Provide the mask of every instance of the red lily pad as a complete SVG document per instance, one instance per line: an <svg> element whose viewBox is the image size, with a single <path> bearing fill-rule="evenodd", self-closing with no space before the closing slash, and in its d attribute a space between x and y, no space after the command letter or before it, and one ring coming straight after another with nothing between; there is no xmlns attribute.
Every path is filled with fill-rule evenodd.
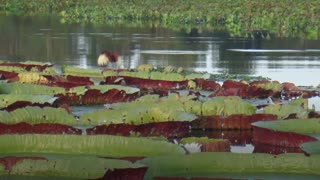
<svg viewBox="0 0 320 180"><path fill-rule="evenodd" d="M15 63L11 63L13 62L8 63L4 62L5 63L0 63L0 66L12 66L24 68L25 70L29 71L33 68L35 68L39 71L41 72L45 70L46 68L54 66L50 64L41 64L43 65L37 64L31 64Z"/></svg>
<svg viewBox="0 0 320 180"><path fill-rule="evenodd" d="M0 123L0 134L33 134L31 133L40 134L79 134L79 136L82 132L80 129L74 128L70 126L59 124L52 124L44 123L31 125L31 124L23 122L19 123L13 124L8 124Z"/></svg>
<svg viewBox="0 0 320 180"><path fill-rule="evenodd" d="M125 124L109 124L111 125L106 125L94 126L96 127L86 129L86 133L89 135L104 134L115 135L119 135L128 136L133 132L136 127L135 125Z"/></svg>
<svg viewBox="0 0 320 180"><path fill-rule="evenodd" d="M282 89L285 94L285 96L290 96L294 97L299 96L303 93L302 92L297 86L296 87L294 83L287 82L283 82L285 83L282 83Z"/></svg>
<svg viewBox="0 0 320 180"><path fill-rule="evenodd" d="M276 146L268 144L266 144L255 142L254 145L254 153L265 153L279 155L277 154L294 153L303 153L302 149L299 147L292 147Z"/></svg>
<svg viewBox="0 0 320 180"><path fill-rule="evenodd" d="M78 95L74 93L60 94L57 95L58 99L56 101L57 104L62 104L75 105L80 104L85 105L100 104L111 103L122 102L126 102L131 101L139 97L139 93L138 92L130 94L127 94L124 90L112 89L108 91L103 93L102 94L100 90L94 89L88 89L85 93L84 95Z"/></svg>
<svg viewBox="0 0 320 180"><path fill-rule="evenodd" d="M190 122L180 122L170 121L168 122L157 122L138 125L122 124L115 124L96 126L97 127L87 129L87 134L93 135L96 134L100 134L121 135L128 136L133 134L138 135L143 137L150 136L176 137L181 137L185 136L189 133L190 129Z"/></svg>
<svg viewBox="0 0 320 180"><path fill-rule="evenodd" d="M230 80L226 80L223 84L221 90L213 93L209 96L211 97L218 96L238 96L244 98L264 97L273 96L274 94L275 93L271 90L267 90L262 88L260 88L257 86L247 84L237 81Z"/></svg>
<svg viewBox="0 0 320 180"><path fill-rule="evenodd" d="M206 136L210 138L219 139L227 139L230 143L232 145L244 145L249 144L253 142L253 139L252 130L218 130L200 131L196 131L192 130L191 135L193 136L197 136L201 135L202 136Z"/></svg>
<svg viewBox="0 0 320 180"><path fill-rule="evenodd" d="M281 95L288 99L302 95L302 91L296 86L292 83L287 82L280 84L279 82L275 81L256 81L252 82L249 84L237 81L230 80L226 80L223 84L221 89L211 94L210 97L221 96L238 96L244 98L260 98L271 97L278 97Z"/></svg>
<svg viewBox="0 0 320 180"><path fill-rule="evenodd" d="M18 80L18 73L13 72L5 71L0 70L0 74L1 78L0 79L3 80L9 80L14 81Z"/></svg>
<svg viewBox="0 0 320 180"><path fill-rule="evenodd" d="M317 139L313 137L306 135L296 133L292 132L288 132L276 131L269 129L253 126L253 133L254 141L257 142L265 144L273 145L277 146L294 147L298 147L303 143L314 141L318 140Z"/></svg>
<svg viewBox="0 0 320 180"><path fill-rule="evenodd" d="M89 86L94 84L90 79L90 77L82 77L67 75L66 77L60 76L55 76L45 75L43 76L47 79L47 83L41 83L39 84L44 84L48 86L61 87L65 88L67 90L74 87L83 86Z"/></svg>
<svg viewBox="0 0 320 180"><path fill-rule="evenodd" d="M116 180L129 180L127 179L134 180L143 180L143 178L148 168L146 167L142 167L138 168L128 168L118 169L108 170L104 176L98 180L111 180L109 179Z"/></svg>
<svg viewBox="0 0 320 180"><path fill-rule="evenodd" d="M192 128L195 129L243 129L241 130L248 129L252 129L251 123L259 121L265 121L278 119L276 115L266 114L260 114L246 115L238 114L236 115L232 115L227 117L213 116L203 116L198 119L193 121L192 124Z"/></svg>
<svg viewBox="0 0 320 180"><path fill-rule="evenodd" d="M34 103L27 101L17 101L15 102L14 103L9 105L6 107L1 109L1 110L5 110L9 112L13 111L17 109L29 106L35 106L43 108L41 107L48 107L53 105L50 103Z"/></svg>
<svg viewBox="0 0 320 180"><path fill-rule="evenodd" d="M110 77L106 77L105 81L100 84L118 84L136 87L142 90L159 90L157 91L166 90L164 91L171 90L177 90L186 89L188 86L188 82L187 80L183 81L172 81L156 80L139 78L135 77L123 76L108 76Z"/></svg>
<svg viewBox="0 0 320 180"><path fill-rule="evenodd" d="M320 95L319 91L313 90L311 91L303 91L301 96L303 97L301 98L306 98L304 99L309 98L317 96L320 96Z"/></svg>
<svg viewBox="0 0 320 180"><path fill-rule="evenodd" d="M190 88L188 87L189 80L175 81L160 80L148 79L134 77L124 76L108 76L110 77L106 77L105 81L100 84L118 84L136 87L143 91L153 91L154 93L158 93L163 94L169 90L181 90ZM221 87L220 84L217 83L213 80L198 79L194 79L193 82L195 83L195 87L192 88L194 88L204 90L218 91Z"/></svg>

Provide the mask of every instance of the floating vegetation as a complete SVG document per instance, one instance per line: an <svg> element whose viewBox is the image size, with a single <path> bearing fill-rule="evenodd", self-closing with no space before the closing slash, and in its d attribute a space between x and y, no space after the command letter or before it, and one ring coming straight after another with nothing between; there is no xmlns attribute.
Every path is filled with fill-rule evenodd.
<svg viewBox="0 0 320 180"><path fill-rule="evenodd" d="M0 168L1 176L66 178L95 179L106 179L134 177L138 180L155 178L224 178L226 174L230 177L245 177L254 173L265 177L276 174L283 176L319 176L319 147L318 138L320 133L319 122L320 113L314 109L309 109L307 98L320 94L314 89L301 89L290 83L281 83L276 81L249 79L224 79L222 85L216 82L215 75L204 72L191 72L171 66L156 68L150 65L143 65L136 69L98 70L76 68L71 66L63 67L62 73L43 73L45 69L54 67L33 62L32 65L22 63L2 64L4 68L0 70L2 80L0 84L0 135ZM238 145L247 146L248 144L254 148L253 154L242 154L226 152L232 150L232 146ZM89 109L88 105L100 105L97 109L93 108L77 116L69 106L74 105ZM303 151L312 155L304 156ZM281 155L269 155L264 152Z"/></svg>

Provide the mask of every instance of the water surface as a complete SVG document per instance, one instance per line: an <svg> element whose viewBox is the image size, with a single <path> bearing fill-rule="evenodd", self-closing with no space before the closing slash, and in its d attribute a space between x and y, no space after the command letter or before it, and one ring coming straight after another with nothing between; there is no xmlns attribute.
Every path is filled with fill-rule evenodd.
<svg viewBox="0 0 320 180"><path fill-rule="evenodd" d="M97 68L96 59L99 53L104 50L117 51L121 54L121 68L134 68L143 63L148 63L157 66L163 66L172 65L200 71L206 71L213 73L247 74L252 75L265 76L281 82L292 82L298 85L312 85L316 86L320 84L320 40L287 39L272 37L268 39L250 39L230 37L228 33L223 31L209 32L202 30L193 29L189 32L177 31L159 27L152 27L117 25L87 25L65 24L60 23L59 19L54 17L34 17L0 16L1 33L0 40L0 56L1 60L20 61L28 60L53 63L59 65L74 65L86 68Z"/></svg>

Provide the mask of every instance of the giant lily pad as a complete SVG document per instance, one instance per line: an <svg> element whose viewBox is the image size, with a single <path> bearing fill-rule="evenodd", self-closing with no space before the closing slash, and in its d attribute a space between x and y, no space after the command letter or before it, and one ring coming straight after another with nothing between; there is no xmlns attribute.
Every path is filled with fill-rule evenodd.
<svg viewBox="0 0 320 180"><path fill-rule="evenodd" d="M196 116L186 111L184 107L183 102L179 96L172 95L172 96L161 98L156 97L158 96L144 96L140 98L133 102L127 103L121 103L113 104L111 109L106 109L97 111L87 114L83 115L80 120L85 123L91 123L96 125L98 124L102 125L127 123L128 124L133 124L137 125L155 122L180 121L191 121L197 118Z"/></svg>
<svg viewBox="0 0 320 180"><path fill-rule="evenodd" d="M293 115L298 118L307 118L308 116L308 101L309 100L300 98L300 99L293 100L286 104L281 105L279 104L274 104L267 106L264 108L263 112L267 114L273 114L277 115L279 119L283 119L287 118L291 115Z"/></svg>
<svg viewBox="0 0 320 180"><path fill-rule="evenodd" d="M131 94L139 92L139 89L125 86L117 85L94 85L90 86L83 86L75 87L69 90L69 93L76 93L78 95L84 95L86 91L88 91L90 89L95 90L99 90L102 94L113 89L116 89L120 91L122 90L127 94Z"/></svg>
<svg viewBox="0 0 320 180"><path fill-rule="evenodd" d="M223 83L222 88L218 91L213 92L210 96L212 97L219 96L239 96L243 98L253 98L260 97L258 98L274 97L278 97L283 96L287 99L288 99L302 95L302 93L294 84L290 83L283 83L281 84L277 82L273 81L265 81L267 80L259 81L255 81L249 84L247 82L230 80L225 80Z"/></svg>
<svg viewBox="0 0 320 180"><path fill-rule="evenodd" d="M277 92L281 91L282 87L282 84L278 83L280 82L274 81L255 81L249 84L252 86L256 86L263 89L268 90L272 90L272 92Z"/></svg>
<svg viewBox="0 0 320 180"><path fill-rule="evenodd" d="M126 157L133 156L137 157L146 156L153 156L173 154L183 154L185 153L183 149L177 145L169 143L165 141L158 141L145 138L128 137L107 135L82 136L76 135L41 135L37 134L31 135L25 134L27 135L4 135L0 136L0 142L1 146L0 153L44 153L63 154L86 155L92 155L108 157Z"/></svg>
<svg viewBox="0 0 320 180"><path fill-rule="evenodd" d="M309 142L301 144L301 146L300 146L302 150L309 154L320 154L320 141L315 141L313 142Z"/></svg>
<svg viewBox="0 0 320 180"><path fill-rule="evenodd" d="M107 103L120 102L132 100L136 98L139 94L139 89L135 88L118 85L102 85L82 86L74 87L67 90L61 87L54 87L42 85L33 84L15 83L9 83L1 82L0 92L6 94L18 94L41 95L54 95L58 97L57 103L68 104L100 104Z"/></svg>
<svg viewBox="0 0 320 180"><path fill-rule="evenodd" d="M19 73L24 72L40 72L43 74L52 74L50 75L56 74L56 73L52 66L53 66L52 64L36 62L28 61L24 62L16 63L9 62L6 62L0 63L0 70L6 71Z"/></svg>
<svg viewBox="0 0 320 180"><path fill-rule="evenodd" d="M312 135L320 133L320 119L291 119L289 120L282 120L272 121L256 122L252 124L254 128L254 140L261 143L276 145L292 147L299 147L299 145L303 143L318 140L314 137Z"/></svg>
<svg viewBox="0 0 320 180"><path fill-rule="evenodd" d="M256 174L262 173L271 175L275 175L281 173L296 175L320 175L320 156L318 155L307 157L302 154L286 154L280 155L258 154L244 154L234 153L217 152L213 153L198 153L187 155L165 156L148 158L138 161L139 163L146 164L148 168L145 179L151 179L154 177L184 177L188 178L195 177L219 177L219 174L226 173L240 176L246 174Z"/></svg>
<svg viewBox="0 0 320 180"><path fill-rule="evenodd" d="M211 116L201 116L197 119L192 122L192 128L195 129L216 129L214 130L220 129L224 129L233 130L237 129L246 130L251 130L252 128L251 123L259 121L265 121L276 120L277 116L270 114L257 114L249 115L239 114L235 114L227 117L215 116L217 115Z"/></svg>
<svg viewBox="0 0 320 180"><path fill-rule="evenodd" d="M188 135L190 131L190 122L182 122L170 121L168 122L161 122L149 123L137 125L123 123L121 124L100 125L92 128L89 128L86 130L87 134L93 135L94 134L100 134L119 135L128 136L151 137L164 137L168 138L175 137L183 137Z"/></svg>
<svg viewBox="0 0 320 180"><path fill-rule="evenodd" d="M55 123L67 125L79 125L79 122L76 121L73 115L69 114L65 109L61 108L43 107L45 108L35 107L27 107L23 108L20 108L15 110L11 112L5 112L7 111L0 112L0 122L6 124L14 124L22 122L25 122L30 124L51 123Z"/></svg>
<svg viewBox="0 0 320 180"><path fill-rule="evenodd" d="M32 84L24 83L16 83L18 82L12 83L7 83L2 81L0 84L0 92L3 94L21 94L40 95L50 95L63 94L67 91L63 88L59 87L51 87L43 85Z"/></svg>
<svg viewBox="0 0 320 180"><path fill-rule="evenodd" d="M18 123L14 124L9 124L1 123L0 121L0 134L76 134L80 135L83 133L82 130L77 128L62 124L53 123L49 123L31 124L23 122Z"/></svg>
<svg viewBox="0 0 320 180"><path fill-rule="evenodd" d="M11 95L5 94L1 94L0 97L0 109L1 109L5 108L14 103L18 101L25 101L33 103L37 103L42 104L47 103L52 104L57 98L52 96L46 95L23 95L9 94Z"/></svg>
<svg viewBox="0 0 320 180"><path fill-rule="evenodd" d="M64 75L67 75L79 76L92 77L101 78L103 77L102 72L101 70L97 69L86 69L77 67L69 66L63 66L62 65L61 70Z"/></svg>
<svg viewBox="0 0 320 180"><path fill-rule="evenodd" d="M218 115L224 117L234 114L240 114L251 115L255 113L256 112L256 108L254 106L247 102L236 96L229 96L227 97L217 97L207 101L203 103L202 108L202 115L206 116L213 115Z"/></svg>
<svg viewBox="0 0 320 180"><path fill-rule="evenodd" d="M82 157L69 155L70 156L51 156L47 158L39 157L32 157L30 158L21 156L17 157L8 157L0 158L6 162L15 160L14 164L13 164L7 169L1 171L3 175L17 176L28 177L26 176L45 177L65 178L88 179L96 179L101 178L117 170L128 175L126 170L136 170L138 175L140 167L145 169L145 166L137 163L134 164L130 162L123 160L109 159L105 159L89 156ZM120 177L121 175L119 172L118 174Z"/></svg>

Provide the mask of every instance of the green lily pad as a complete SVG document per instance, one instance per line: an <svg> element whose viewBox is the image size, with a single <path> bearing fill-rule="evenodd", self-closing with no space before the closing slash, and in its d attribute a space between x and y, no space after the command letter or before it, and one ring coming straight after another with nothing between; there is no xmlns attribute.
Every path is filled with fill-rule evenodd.
<svg viewBox="0 0 320 180"><path fill-rule="evenodd" d="M256 107L236 96L229 96L225 97L216 97L207 101L202 104L202 115L207 116L212 115L227 116L235 114L240 114L251 115L256 113Z"/></svg>
<svg viewBox="0 0 320 180"><path fill-rule="evenodd" d="M87 69L71 66L63 66L62 65L61 70L64 75L66 75L83 76L88 77L103 78L102 71L98 69Z"/></svg>
<svg viewBox="0 0 320 180"><path fill-rule="evenodd" d="M89 87L87 86L81 86L75 87L70 89L69 92L74 93L76 93L78 95L84 95L87 90L89 89L93 89L98 90L102 93L104 93L108 91L113 89L122 90L126 92L126 94L131 94L141 91L137 88L132 87L117 85L93 85Z"/></svg>
<svg viewBox="0 0 320 180"><path fill-rule="evenodd" d="M38 103L42 104L47 103L52 104L57 98L52 96L46 95L29 95L17 94L19 95L13 94L1 94L0 97L0 109L5 108L10 105L18 101L27 101L33 103Z"/></svg>
<svg viewBox="0 0 320 180"><path fill-rule="evenodd" d="M310 119L294 119L286 120L266 121L261 121L253 123L251 124L254 126L270 129L276 131L287 132L291 132L308 135L317 134L319 134L320 132L320 119L314 118Z"/></svg>
<svg viewBox="0 0 320 180"><path fill-rule="evenodd" d="M127 76L134 77L138 78L149 79L150 75L149 72L145 71L123 71L118 73L120 74L118 75L123 76Z"/></svg>
<svg viewBox="0 0 320 180"><path fill-rule="evenodd" d="M307 118L308 116L308 109L307 111L308 105L308 100L306 99L301 98L299 99L293 100L286 104L281 105L279 104L273 104L265 107L263 111L266 114L273 114L277 115L279 119L283 119L287 118L290 114L297 114L295 115L299 118Z"/></svg>
<svg viewBox="0 0 320 180"><path fill-rule="evenodd" d="M154 177L182 177L186 178L199 177L207 177L205 178L214 177L219 173L238 174L256 174L261 173L273 175L280 173L291 174L320 175L320 155L318 155L307 157L303 154L282 154L277 156L268 154L248 154L216 152L212 153L209 153L196 153L188 155L165 156L148 158L138 161L138 163L145 164L149 167L144 179L151 179Z"/></svg>
<svg viewBox="0 0 320 180"><path fill-rule="evenodd" d="M158 96L149 95L149 96L142 97L133 102L127 103L117 103L112 105L112 109L106 109L93 112L84 115L79 118L83 124L99 125L118 124L122 123L133 124L137 125L142 124L154 122L180 121L191 121L196 119L196 115L185 111L185 107L181 101L175 97L171 96L163 98L159 98Z"/></svg>
<svg viewBox="0 0 320 180"><path fill-rule="evenodd" d="M315 142L310 142L304 143L300 145L300 148L307 153L312 155L313 156L315 154L320 154L320 141L313 141ZM320 139L319 136L318 139Z"/></svg>
<svg viewBox="0 0 320 180"><path fill-rule="evenodd" d="M3 174L7 174L11 176L15 175L20 176L25 176L48 177L65 178L88 179L97 179L103 177L108 170L112 171L116 169L139 168L145 166L137 163L134 164L128 161L122 160L110 159L106 159L90 156L74 156L70 155L68 156L52 156L46 159L36 159L38 160L31 159L27 159L19 160L10 170L6 170Z"/></svg>
<svg viewBox="0 0 320 180"><path fill-rule="evenodd" d="M165 141L157 141L146 138L129 137L106 135L83 136L77 135L51 135L29 134L25 134L23 135L4 135L0 136L0 145L1 143L0 153L41 153L85 155L92 155L106 157L128 157L132 156L136 157L155 156L173 154L185 154L184 150L179 146Z"/></svg>
<svg viewBox="0 0 320 180"><path fill-rule="evenodd" d="M60 87L53 87L42 85L33 84L21 83L7 83L3 81L1 81L0 86L0 93L5 94L21 94L40 95L48 95L65 94L65 89Z"/></svg>
<svg viewBox="0 0 320 180"><path fill-rule="evenodd" d="M167 73L154 71L150 73L150 79L157 80L175 81L181 81L185 80L183 75L182 75L179 73Z"/></svg>
<svg viewBox="0 0 320 180"><path fill-rule="evenodd" d="M278 82L267 82L269 83L265 83L257 84L256 86L263 89L268 90L272 90L273 92L280 91L282 87L282 86L283 85Z"/></svg>
<svg viewBox="0 0 320 180"><path fill-rule="evenodd" d="M7 111L0 112L0 121L1 123L10 124L14 124L22 122L25 122L30 124L51 123L55 123L74 126L72 125L79 125L79 122L75 119L73 115L68 113L65 109L61 108L43 107L45 108L36 107L32 107L28 106L30 107L20 108L15 110L11 112L5 112Z"/></svg>

